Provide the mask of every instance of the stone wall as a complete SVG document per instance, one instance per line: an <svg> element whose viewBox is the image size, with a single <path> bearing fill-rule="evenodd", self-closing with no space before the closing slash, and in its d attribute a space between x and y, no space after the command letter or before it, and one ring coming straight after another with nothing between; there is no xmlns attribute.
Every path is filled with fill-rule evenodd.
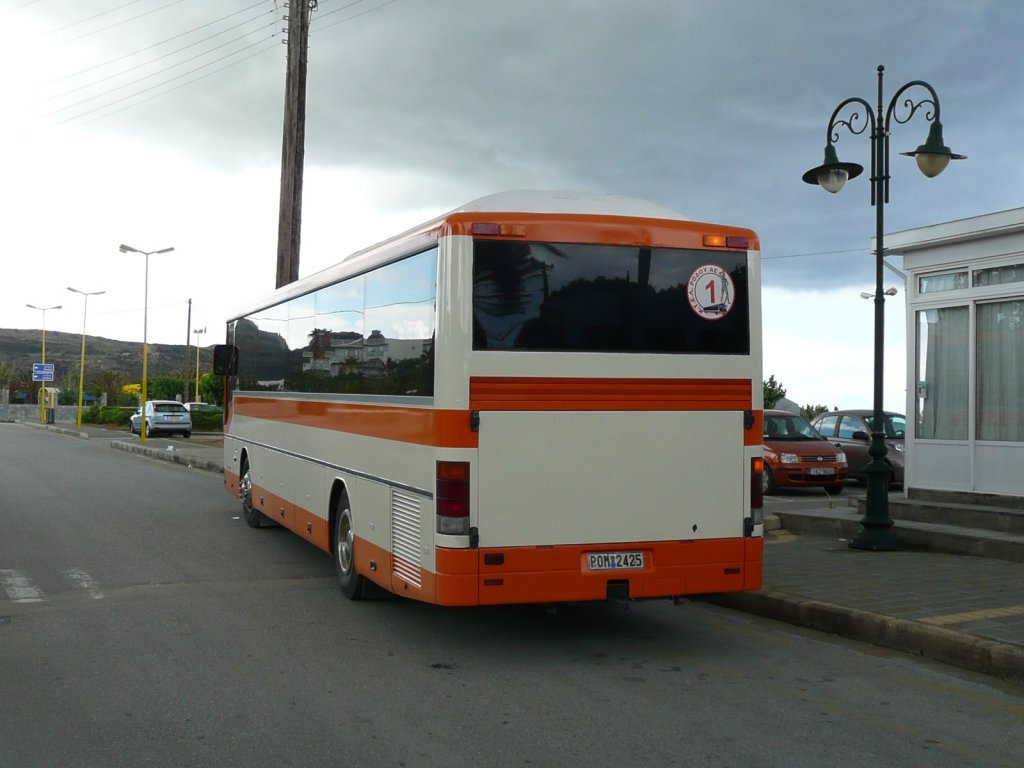
<svg viewBox="0 0 1024 768"><path fill-rule="evenodd" d="M10 422L15 421L40 423L41 419L40 407L36 404L0 404L0 421ZM77 405L62 405L54 409L54 422L77 422Z"/></svg>

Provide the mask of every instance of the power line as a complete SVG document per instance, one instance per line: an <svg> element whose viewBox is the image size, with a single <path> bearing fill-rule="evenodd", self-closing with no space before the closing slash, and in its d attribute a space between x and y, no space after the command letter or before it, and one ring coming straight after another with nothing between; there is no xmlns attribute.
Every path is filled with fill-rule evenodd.
<svg viewBox="0 0 1024 768"><path fill-rule="evenodd" d="M761 261L771 260L797 258L813 256L820 256L850 253L870 252L869 249L861 248L851 249L818 252L812 252L796 254L791 254L772 256L762 256Z"/></svg>
<svg viewBox="0 0 1024 768"><path fill-rule="evenodd" d="M338 13L349 8L364 2L364 0L354 0L338 8L324 13L320 13L317 18L321 19L328 16Z"/></svg>
<svg viewBox="0 0 1024 768"><path fill-rule="evenodd" d="M108 90L51 111L44 114L44 116L50 116L112 94L167 72L190 62L208 55L213 52L244 39L248 37L253 33L276 25L276 22L272 22L247 33L209 49L198 53L169 66ZM236 53L246 50L250 45L235 51ZM163 82L169 82L176 78L172 78ZM213 63L222 59L215 59ZM197 70L192 70L187 74Z"/></svg>
<svg viewBox="0 0 1024 768"><path fill-rule="evenodd" d="M175 91L237 65L268 51L277 49L279 45L275 43L254 52L249 55L197 77L149 97L138 101L79 124L80 125L87 125L131 109ZM141 91L109 104L100 106L76 116L70 117L56 124L60 125L72 122L138 95L159 87L177 78L172 79L155 85ZM211 62L207 64L178 76L179 78L200 70L217 62ZM230 54L218 60L226 59L235 54Z"/></svg>
<svg viewBox="0 0 1024 768"><path fill-rule="evenodd" d="M265 46L243 57L210 71L145 98L137 98L155 90L238 55L258 45L269 38L265 37L199 66L75 115L59 120L55 125L61 125L73 122L83 125L97 121L148 102L272 50L276 45ZM52 111L45 114L52 116L142 82L246 38L253 33L275 25L275 21L232 40L209 49L163 69L102 93ZM57 82L117 62L167 43L251 9L263 3L257 2L218 19L173 36L153 45L88 68L50 82ZM247 20L197 42L150 60L147 64L163 59L251 22L265 15L261 13ZM326 25L318 24L317 29L321 31L331 27L383 9L398 0L388 0L382 4ZM364 0L355 0L314 18L314 22L361 4ZM91 120L80 122L84 118L105 110L107 111ZM175 1L149 12L161 10L182 0ZM88 86L73 89L61 95L66 96ZM88 85L94 85L112 78L105 77ZM131 100L136 100L117 109L110 109ZM274 0L273 13L277 13L277 0ZM141 64L126 71L132 71L146 65ZM277 36L275 31L269 39ZM299 3L307 0L292 0Z"/></svg>
<svg viewBox="0 0 1024 768"><path fill-rule="evenodd" d="M121 5L79 20L64 25L47 31L41 34L46 35L53 34L104 16L140 2L142 0L131 0Z"/></svg>
<svg viewBox="0 0 1024 768"><path fill-rule="evenodd" d="M49 81L44 84L49 85L84 74L95 69L107 66L156 48L220 22L264 4L266 0L261 0L232 13L175 35L153 44L137 50L91 66ZM259 14L247 21L235 26L247 23L265 14ZM276 7L265 13L277 13ZM180 51L190 46L172 52L167 56ZM236 27L229 27L226 31Z"/></svg>
<svg viewBox="0 0 1024 768"><path fill-rule="evenodd" d="M316 30L321 32L332 27L381 10L385 7L399 1L397 0L389 0L376 7L361 12L326 25L316 24ZM351 7L364 0L356 0L341 8L320 15L314 22L319 21L328 16Z"/></svg>
<svg viewBox="0 0 1024 768"><path fill-rule="evenodd" d="M137 20L144 17L166 9L183 1L184 0L171 0L171 2L157 8L155 8L140 14L92 31L84 33L78 36L59 41L61 45L79 40Z"/></svg>
<svg viewBox="0 0 1024 768"><path fill-rule="evenodd" d="M13 13L36 3L40 0L27 0L27 1L18 6L4 10L3 13Z"/></svg>

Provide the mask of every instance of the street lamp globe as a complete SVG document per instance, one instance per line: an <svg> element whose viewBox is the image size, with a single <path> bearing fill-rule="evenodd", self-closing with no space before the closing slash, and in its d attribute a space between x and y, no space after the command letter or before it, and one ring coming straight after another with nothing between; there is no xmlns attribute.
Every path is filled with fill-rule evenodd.
<svg viewBox="0 0 1024 768"><path fill-rule="evenodd" d="M928 137L925 143L912 152L900 153L906 156L914 157L921 172L928 178L933 178L941 173L948 165L951 160L965 159L965 156L953 153L943 142L941 123L937 119L930 125Z"/></svg>
<svg viewBox="0 0 1024 768"><path fill-rule="evenodd" d="M856 177L862 173L863 168L860 164L840 162L834 146L831 142L826 145L824 153L824 163L806 172L801 178L807 183L819 185L828 192L833 193L839 192L848 180Z"/></svg>

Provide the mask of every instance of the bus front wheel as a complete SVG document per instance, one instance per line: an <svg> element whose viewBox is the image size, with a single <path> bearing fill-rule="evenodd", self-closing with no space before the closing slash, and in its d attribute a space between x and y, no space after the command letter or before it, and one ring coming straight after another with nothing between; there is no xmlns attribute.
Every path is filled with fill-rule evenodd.
<svg viewBox="0 0 1024 768"><path fill-rule="evenodd" d="M252 503L252 477L247 458L243 459L239 483L239 496L245 521L251 528L260 528L263 516L261 512L255 509Z"/></svg>
<svg viewBox="0 0 1024 768"><path fill-rule="evenodd" d="M336 510L333 541L334 559L337 576L343 593L348 599L357 600L363 598L363 577L356 572L354 555L355 545L352 524L352 515L347 494L342 493L338 501Z"/></svg>

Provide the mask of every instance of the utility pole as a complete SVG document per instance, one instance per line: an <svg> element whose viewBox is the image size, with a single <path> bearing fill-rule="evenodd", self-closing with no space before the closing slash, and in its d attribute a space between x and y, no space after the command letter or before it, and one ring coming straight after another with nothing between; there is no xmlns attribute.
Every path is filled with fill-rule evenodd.
<svg viewBox="0 0 1024 768"><path fill-rule="evenodd" d="M308 40L311 10L316 10L318 0L292 0L288 19L287 64L282 152L276 288L298 280L301 224L302 181L304 158L305 108Z"/></svg>
<svg viewBox="0 0 1024 768"><path fill-rule="evenodd" d="M191 324L191 310L192 300L188 298L188 315L186 337L184 370L183 379L183 403L189 402L188 392L190 376L190 354Z"/></svg>

